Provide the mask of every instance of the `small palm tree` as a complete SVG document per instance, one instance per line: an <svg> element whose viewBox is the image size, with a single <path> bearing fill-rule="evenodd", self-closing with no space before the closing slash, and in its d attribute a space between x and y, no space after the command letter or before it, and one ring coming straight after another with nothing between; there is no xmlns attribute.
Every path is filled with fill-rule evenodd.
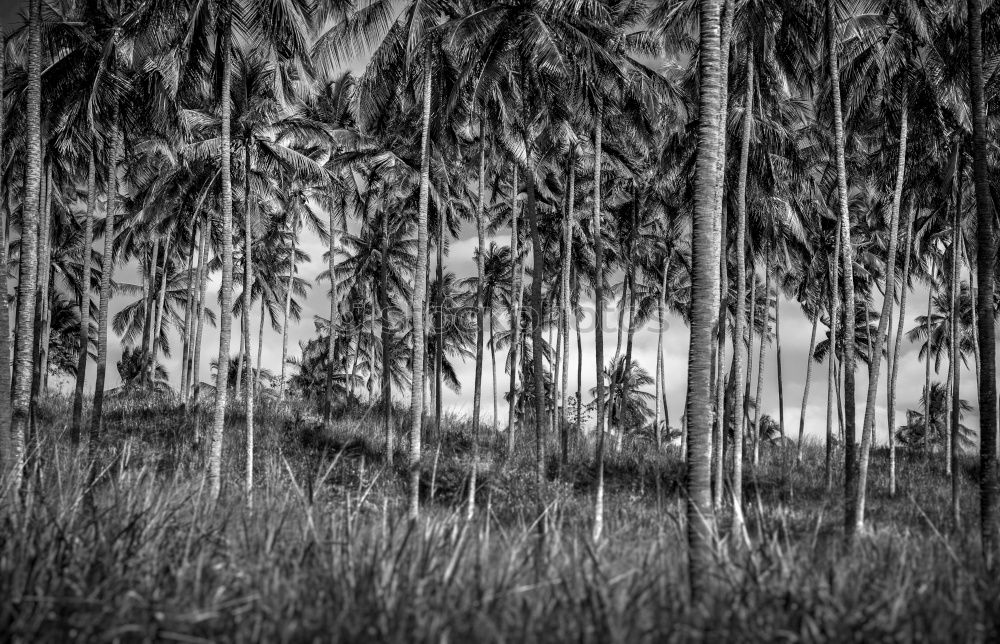
<svg viewBox="0 0 1000 644"><path fill-rule="evenodd" d="M933 449L946 444L949 421L948 396L948 385L935 381L931 386L929 399L925 388L920 400L922 407L918 410L907 410L906 423L895 430L896 439L911 449L923 451ZM975 444L975 431L961 423L957 431L962 447L971 449ZM965 399L959 401L960 418L973 409ZM927 418L922 410L929 407L930 414Z"/></svg>

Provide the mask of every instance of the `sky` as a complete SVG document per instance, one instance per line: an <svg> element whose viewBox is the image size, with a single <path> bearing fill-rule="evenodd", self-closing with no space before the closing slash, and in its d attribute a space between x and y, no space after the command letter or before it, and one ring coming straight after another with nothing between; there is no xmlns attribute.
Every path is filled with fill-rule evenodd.
<svg viewBox="0 0 1000 644"><path fill-rule="evenodd" d="M797 435L806 373L811 326L795 302L781 301L781 353L784 388L784 412L786 433ZM322 257L325 249L318 239L305 238L300 243L312 260L299 267L300 276L314 286L303 303L302 321L289 328L289 355L298 356L298 343L315 336L314 316L328 316L327 283L317 283L316 276L326 268ZM664 335L666 382L671 425L678 428L685 398L689 331L679 319L670 317ZM918 345L904 340L900 352L896 423L904 422L906 409L917 409L924 382L924 364L917 359ZM826 364L814 363L805 423L807 436L819 438L825 433L827 378ZM462 277L475 274L474 252L477 244L474 228L468 225L450 247L445 267ZM474 361L456 364L461 392L446 390L443 403L446 413L463 414L471 413ZM762 413L779 419L776 352L772 343L764 359ZM588 392L597 382L592 315L583 324L583 390L585 403L592 399ZM652 374L656 361L657 330L652 326L636 331L634 358ZM276 373L280 372L281 334L266 328L262 362ZM883 365L876 407L876 440L883 443L887 438L885 370ZM914 328L916 316L926 313L927 287L919 286L909 294L906 329ZM201 380L209 380L209 362L218 355L218 331L206 325ZM21 23L22 8L28 0L0 0L0 20L6 27ZM114 366L122 352L121 340L110 330L108 384L111 388L121 383ZM605 361L613 357L617 331L617 315L610 309L605 314ZM491 422L493 381L486 351L483 386L483 419ZM975 374L972 361L962 372L961 396L976 407ZM177 386L181 352L176 332L172 335L173 355L163 361L173 385ZM509 376L503 372L503 356L498 355L498 408L501 425L508 415L503 400ZM867 387L867 370L860 366L857 372L857 415L859 426L863 417ZM577 358L575 337L570 340L570 386L574 393ZM134 266L117 268L116 279L136 282ZM503 231L490 240L502 245L509 245L509 232ZM112 302L112 314L127 305L128 297L119 297ZM209 286L210 301L214 303L219 284L217 274ZM238 345L238 324L234 326L233 353ZM947 368L946 361L940 374L931 377L943 381ZM88 383L93 383L94 364L88 368ZM753 359L755 380L758 355L755 347ZM256 322L252 334L253 348L256 352ZM975 427L975 412L965 422ZM827 329L821 325L817 336L822 339ZM407 392L396 392L401 401Z"/></svg>

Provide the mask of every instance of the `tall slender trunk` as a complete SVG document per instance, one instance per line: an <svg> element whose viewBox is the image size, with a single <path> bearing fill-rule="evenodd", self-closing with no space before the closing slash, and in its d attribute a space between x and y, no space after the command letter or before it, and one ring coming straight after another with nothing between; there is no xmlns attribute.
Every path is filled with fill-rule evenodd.
<svg viewBox="0 0 1000 644"><path fill-rule="evenodd" d="M512 458L514 452L517 397L518 352L520 343L520 325L521 319L520 306L522 286L520 280L520 259L517 198L518 192L518 167L516 161L512 163L513 176L512 181L511 204L511 240L510 244L512 265L511 270L511 311L510 315L511 329L511 342L509 352L510 381L509 388L508 432L507 459Z"/></svg>
<svg viewBox="0 0 1000 644"><path fill-rule="evenodd" d="M818 324L819 320L818 314L813 317L809 348L807 355L806 377L804 386L800 417L797 445L797 462L801 463L805 421L809 395L814 360L813 355L815 348Z"/></svg>
<svg viewBox="0 0 1000 644"><path fill-rule="evenodd" d="M729 292L727 240L728 227L727 222L728 209L723 202L720 212L721 221L719 231L722 240L719 261L720 292L716 341L716 353L713 406L715 413L712 441L713 479L713 504L717 511L721 510L724 490L725 397L726 330L727 325ZM720 143L720 152L724 148Z"/></svg>
<svg viewBox="0 0 1000 644"><path fill-rule="evenodd" d="M392 425L391 354L393 341L389 315L390 308L389 295L389 282L388 278L389 270L389 213L383 213L382 220L380 275L381 338L382 373L381 378L381 392L383 408L383 429L385 444L387 466L392 468L394 459L394 440Z"/></svg>
<svg viewBox="0 0 1000 644"><path fill-rule="evenodd" d="M996 387L994 303L994 285L993 276L996 247L994 236L994 215L987 166L986 127L986 105L984 93L982 29L982 0L967 0L972 119L973 123L973 165L977 211L977 279L979 289L976 303L981 367L979 391L980 407L980 483L981 535L984 560L989 570L993 569L997 543L998 516L997 498L1000 493L1000 480L997 475L996 436Z"/></svg>
<svg viewBox="0 0 1000 644"><path fill-rule="evenodd" d="M873 440L876 401L883 343L890 324L894 302L897 245L900 213L905 174L907 137L907 91L904 85L901 107L900 139L897 163L897 171L894 194L890 215L888 248L886 258L886 269L883 304L879 321L878 330L870 351L869 366L869 380L862 434L857 485L855 532L863 531L864 522L869 454ZM957 267L957 255L953 259Z"/></svg>
<svg viewBox="0 0 1000 644"><path fill-rule="evenodd" d="M759 451L761 438L760 429L760 422L762 402L764 369L767 347L769 343L771 308L771 278L772 274L771 259L769 253L765 273L765 289L764 328L760 335L760 341L756 387L755 408L752 441L752 462L755 469L759 464Z"/></svg>
<svg viewBox="0 0 1000 644"><path fill-rule="evenodd" d="M834 125L837 171L840 233L842 238L843 296L845 309L844 342L845 454L845 533L849 540L853 536L857 521L857 508L855 491L857 483L855 436L855 302L853 274L853 258L850 216L848 208L848 186L845 153L845 139L841 103L840 73L838 55L838 37L835 27L834 0L826 0L826 32L828 48L828 61L833 101Z"/></svg>
<svg viewBox="0 0 1000 644"><path fill-rule="evenodd" d="M213 504L218 500L221 489L221 465L223 432L228 394L229 355L232 329L233 252L233 201L231 159L231 100L230 93L232 76L231 27L231 16L226 16L225 34L222 39L222 51L217 54L223 56L222 81L219 94L221 101L221 147L220 152L221 202L222 271L220 291L220 334L216 380L215 405L211 437L207 479L208 497Z"/></svg>
<svg viewBox="0 0 1000 644"><path fill-rule="evenodd" d="M911 204L906 221L903 248L904 258L898 322L891 357L890 374L887 405L889 437L889 491L890 497L894 497L896 493L896 474L897 464L896 460L895 423L896 388L898 377L898 361L904 329L907 301L911 253L911 244L913 221L916 211L916 204Z"/></svg>
<svg viewBox="0 0 1000 644"><path fill-rule="evenodd" d="M936 283L934 255L931 255L929 273L929 286L925 322L926 338L925 369L923 430L924 442L930 438L930 424L931 414L930 410L931 400L930 392L932 351L931 350L931 322L933 299Z"/></svg>
<svg viewBox="0 0 1000 644"><path fill-rule="evenodd" d="M285 394L286 373L288 342L288 331L291 312L291 303L293 292L297 243L298 216L295 215L291 228L291 245L289 258L282 329L282 351L279 386L279 402L283 402Z"/></svg>
<svg viewBox="0 0 1000 644"><path fill-rule="evenodd" d="M52 163L43 152L43 172L37 243L37 273L34 348L33 353L35 357L32 376L32 426L34 430L36 412L43 388L44 373L47 369L48 339L46 330L48 311L50 307L49 298L51 234L52 227L51 216L51 203L53 188Z"/></svg>
<svg viewBox="0 0 1000 644"><path fill-rule="evenodd" d="M715 521L710 490L712 405L711 388L711 352L717 308L712 296L718 289L719 211L716 207L715 191L717 186L721 134L718 119L721 107L720 14L719 0L700 0L700 28L702 51L699 62L700 76L700 115L696 168L695 201L692 227L691 306L691 326L688 368L686 414L688 430L685 483L687 495L687 525L689 552L689 577L692 599L697 603L709 592L715 533Z"/></svg>
<svg viewBox="0 0 1000 644"><path fill-rule="evenodd" d="M655 425L657 453L662 452L663 442L663 433L660 421L660 403L662 395L663 401L664 416L666 416L666 391L663 349L664 309L671 257L668 251L664 264L659 293L657 299L657 319L658 323L657 334L657 341L656 370L654 393L655 401ZM664 423L667 429L669 441L669 422L665 419Z"/></svg>
<svg viewBox="0 0 1000 644"><path fill-rule="evenodd" d="M485 205L486 161L486 122L480 117L480 140L478 178L478 197L476 207L477 247L476 320L476 360L474 382L473 418L473 448L466 517L468 521L474 516L478 466L480 452L479 441L481 422L482 377L484 356L485 312L484 292L486 240Z"/></svg>
<svg viewBox="0 0 1000 644"><path fill-rule="evenodd" d="M157 356L162 330L162 325L165 306L165 302L168 280L168 265L172 238L172 234L168 232L163 254L161 282L158 292L159 293L156 307L155 322L153 330L152 352L150 362L150 383L154 380Z"/></svg>
<svg viewBox="0 0 1000 644"><path fill-rule="evenodd" d="M603 105L599 102L596 110L594 129L594 183L592 232L594 239L595 265L596 269L595 298L596 421L597 443L596 454L597 476L593 532L593 541L599 543L603 530L604 479L605 405L604 361L604 264L602 226L602 208L601 204L602 188Z"/></svg>
<svg viewBox="0 0 1000 644"><path fill-rule="evenodd" d="M634 343L636 299L638 289L635 282L635 239L638 227L638 209L639 195L637 186L633 185L633 195L631 217L628 268L630 288L628 307L629 315L625 357L622 371L621 393L618 408L618 420L617 451L620 451L624 435L627 429L626 424L627 420L625 416L627 403L630 396L630 378Z"/></svg>
<svg viewBox="0 0 1000 644"><path fill-rule="evenodd" d="M157 266L159 261L159 254L161 238L158 234L154 236L152 249L147 261L147 267L143 282L143 299L144 303L142 351L143 371L147 369L152 352L152 348L154 337L153 328L155 320L155 304L158 291L156 287Z"/></svg>
<svg viewBox="0 0 1000 644"><path fill-rule="evenodd" d="M713 258L718 262L725 262L727 243L727 234L725 218L725 186L728 128L729 72L734 15L734 1L724 0L720 12L721 19L719 47L719 108L716 116L719 139L714 180L714 206L716 214L712 222L714 238L718 240L717 247L713 248ZM728 278L723 278L714 283L711 295L713 311L712 324L710 379L711 402L715 416L713 420L711 441L712 477L717 478L722 465L720 458L722 447L721 420L725 411L717 409L717 401L721 399L717 390L724 364L723 352L724 332L718 327L725 326L725 311L722 292L728 285ZM713 490L713 501L718 505L719 496L716 490L722 491L717 484Z"/></svg>
<svg viewBox="0 0 1000 644"><path fill-rule="evenodd" d="M197 240L194 229L192 231L187 256L187 264L185 273L187 288L185 300L182 334L182 350L180 384L179 392L183 401L187 386L188 371L187 366L191 349L191 332L193 312L193 298L191 294L193 286L192 281Z"/></svg>
<svg viewBox="0 0 1000 644"><path fill-rule="evenodd" d="M197 280L198 286L195 340L193 350L193 356L190 368L189 384L191 388L191 394L195 396L196 403L200 396L200 367L203 332L205 320L205 302L208 277L207 263L208 243L211 233L211 220L206 212L201 227L201 233L198 274ZM195 442L198 443L199 437L195 435Z"/></svg>
<svg viewBox="0 0 1000 644"><path fill-rule="evenodd" d="M430 148L429 137L431 108L432 70L429 49L424 54L424 74L420 181L417 235L417 257L411 311L413 318L413 347L410 422L409 487L408 511L410 519L415 521L419 515L419 486L421 455L421 440L425 359L424 355L425 345L423 312L425 300L425 282L424 277L427 273L427 240L430 170Z"/></svg>
<svg viewBox="0 0 1000 644"><path fill-rule="evenodd" d="M264 297L262 295L260 305L260 319L258 329L258 343L256 357L256 368L253 377L253 390L255 395L259 390L259 386L262 364L263 341L265 324L265 312L266 310Z"/></svg>
<svg viewBox="0 0 1000 644"><path fill-rule="evenodd" d="M569 318L571 314L570 295L570 276L572 261L575 196L575 186L576 164L575 154L571 151L569 157L569 171L567 205L563 226L563 252L561 268L561 315L560 320L561 340L561 373L559 425L561 450L560 461L564 468L568 461L568 424L566 414L568 399L567 392L569 384Z"/></svg>
<svg viewBox="0 0 1000 644"><path fill-rule="evenodd" d="M326 411L325 420L327 424L331 424L334 404L334 383L337 335L339 323L339 306L338 279L336 275L336 251L338 243L338 233L335 213L337 209L331 208L329 212L329 226L330 240L328 260L328 269L331 285L330 296L329 319L330 325L327 352L326 387L326 399L323 404ZM387 452L388 458L387 464L392 465L392 449ZM391 408L391 395L387 398ZM385 355L385 346L383 346L383 360Z"/></svg>
<svg viewBox="0 0 1000 644"><path fill-rule="evenodd" d="M776 359L778 399L779 407L779 432L783 442L786 437L784 419L783 374L782 368L780 330L780 290L776 282L774 303L775 317L775 337Z"/></svg>
<svg viewBox="0 0 1000 644"><path fill-rule="evenodd" d="M492 387L493 419L493 432L498 431L499 427L498 422L498 396L496 360L495 333L494 316L491 302L488 310L490 330L490 339L489 343L491 359Z"/></svg>
<svg viewBox="0 0 1000 644"><path fill-rule="evenodd" d="M98 348L95 384L94 404L91 418L89 451L92 456L96 455L98 445L103 429L103 404L108 352L108 322L112 275L114 267L113 246L116 219L120 202L118 192L117 167L122 155L123 145L123 136L118 118L117 109L112 116L112 150L109 164L107 186L108 195L105 221L98 326Z"/></svg>
<svg viewBox="0 0 1000 644"><path fill-rule="evenodd" d="M93 221L97 198L96 177L96 159L92 150L88 158L87 207L83 235L81 242L81 278L79 348L73 406L72 439L75 446L80 443L83 427L84 394L89 345L91 260L93 239ZM0 288L0 294L4 295L4 301L0 306L0 316L7 312L6 288ZM3 82L3 54L0 50L0 88ZM9 336L0 327L0 348ZM4 240L3 259L0 263L0 267L6 266L6 240ZM7 363L0 354L0 366L5 372ZM0 137L3 132L3 115L0 113ZM6 278L6 270L0 269L4 282ZM0 390L0 400L5 395ZM9 345L7 349L9 355Z"/></svg>
<svg viewBox="0 0 1000 644"><path fill-rule="evenodd" d="M957 170L956 183L956 201L952 224L950 280L951 284L950 305L950 358L952 377L951 383L950 428L951 449L948 457L951 471L952 513L953 527L957 532L960 527L960 471L959 460L961 448L960 441L960 405L961 355L959 343L960 305L959 271L960 267L961 225L963 206L962 194L963 190L963 158L960 153Z"/></svg>
<svg viewBox="0 0 1000 644"><path fill-rule="evenodd" d="M254 381L250 340L251 316L254 278L252 254L253 236L253 208L250 193L250 177L253 169L249 145L244 145L244 196L245 200L244 229L243 305L244 321L242 330L244 347L243 358L246 370L244 388L245 434L245 503L247 508L253 508L254 460ZM262 292L261 297L263 303L264 296Z"/></svg>
<svg viewBox="0 0 1000 644"><path fill-rule="evenodd" d="M744 398L741 419L741 427L743 439L741 443L741 450L745 450L746 439L751 431L750 416L751 387L754 369L753 354L753 343L756 325L757 279L756 270L752 267L750 275L749 311L746 343L747 361L747 368L745 377Z"/></svg>
<svg viewBox="0 0 1000 644"><path fill-rule="evenodd" d="M747 282L746 259L746 239L747 209L746 194L749 164L749 153L753 128L754 84L755 80L754 57L749 48L746 55L746 73L747 77L744 102L744 115L741 140L737 194L737 213L735 246L736 252L736 307L733 334L734 357L732 378L734 395L733 413L739 416L734 421L734 434L732 446L732 492L735 522L734 533L738 533L742 523L742 493L744 418L745 391L743 386L745 363L750 347L744 347L744 329L746 314ZM753 318L751 313L750 326L750 336L752 337Z"/></svg>
<svg viewBox="0 0 1000 644"><path fill-rule="evenodd" d="M540 234L536 203L535 184L535 168L530 159L530 147L525 175L527 191L527 212L531 229L533 274L532 279L532 310L531 314L532 330L532 377L534 393L535 431L535 479L537 499L540 508L544 508L543 502L545 448L544 438L547 432L545 407L546 401L543 365L543 345L542 330L544 325L542 295L545 255Z"/></svg>
<svg viewBox="0 0 1000 644"><path fill-rule="evenodd" d="M8 480L21 476L10 470L19 468L23 454L23 443L20 452L15 452L11 432L11 371L10 367L11 351L10 318L7 281L8 273L8 239L7 230L9 219L6 196L6 184L0 176L0 214L3 218L0 224L0 478ZM3 104L7 39L0 34L0 104ZM6 133L6 111L0 108L0 142ZM6 158L0 145L0 167L6 166ZM79 443L79 425L74 423L74 437ZM89 205L93 190L87 195ZM90 167L94 167L92 161Z"/></svg>
<svg viewBox="0 0 1000 644"><path fill-rule="evenodd" d="M835 410L833 397L836 395L838 427L840 423L840 414L839 410L840 396L840 390L839 371L837 367L837 330L840 323L838 293L839 270L838 265L841 247L841 237L838 227L835 233L834 253L830 260L829 278L830 346L828 353L829 366L828 373L827 429L825 456L825 478L827 492L831 491L833 486L833 428L832 416Z"/></svg>

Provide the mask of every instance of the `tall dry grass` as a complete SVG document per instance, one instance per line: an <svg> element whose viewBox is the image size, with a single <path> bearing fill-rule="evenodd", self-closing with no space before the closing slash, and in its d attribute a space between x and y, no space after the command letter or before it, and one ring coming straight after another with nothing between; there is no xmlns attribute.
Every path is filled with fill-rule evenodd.
<svg viewBox="0 0 1000 644"><path fill-rule="evenodd" d="M839 488L830 497L823 488L822 449L811 445L802 464L783 477L780 457L768 451L759 471L747 474L747 533L724 536L719 551L715 594L704 605L688 602L681 489L683 471L675 450L658 455L645 444L630 444L609 459L606 539L599 546L589 542L592 472L586 441L576 441L566 469L551 461L545 541L540 545L531 496L532 458L527 448L504 465L497 451L504 441L483 436L484 464L476 519L468 526L461 520L471 447L467 421L450 419L439 445L428 445L423 483L425 515L416 526L406 521L401 472L382 468L377 416L350 412L328 432L294 409L282 414L262 405L258 439L258 475L254 511L245 510L239 487L242 446L238 411L227 424L224 494L215 508L205 503L199 449L192 446L195 420L164 401L115 400L108 408L108 433L92 485L88 466L68 443L66 402L52 399L39 413L39 440L24 492L0 491L0 639L7 641L690 641L997 641L1000 603L998 584L979 566L973 470L966 479L966 523L957 530L948 525L950 493L936 460L915 456L902 459L900 495L888 499L883 453L873 453L869 531L851 551L841 542Z"/></svg>

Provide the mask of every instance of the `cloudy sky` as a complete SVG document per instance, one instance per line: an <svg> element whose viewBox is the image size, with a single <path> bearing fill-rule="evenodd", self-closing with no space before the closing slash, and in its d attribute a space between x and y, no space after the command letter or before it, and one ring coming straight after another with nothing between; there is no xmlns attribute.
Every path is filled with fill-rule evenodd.
<svg viewBox="0 0 1000 644"><path fill-rule="evenodd" d="M784 407L786 432L797 433L806 371L810 326L796 303L784 300L781 305L782 368L784 379ZM296 356L299 343L315 335L313 315L325 316L328 312L327 285L316 283L316 277L324 268L322 257L324 249L318 240L306 238L301 243L312 259L300 267L300 275L314 287L303 305L303 320L290 329L289 353ZM667 387L672 425L678 425L684 402L689 331L679 319L669 319L664 335ZM904 340L900 360L897 422L904 421L906 409L917 407L924 381L924 364L917 359L918 346ZM814 364L810 399L806 414L806 433L820 437L825 430L827 375L826 365ZM475 230L467 226L460 239L453 243L446 261L448 269L460 276L474 275ZM447 411L461 414L471 412L474 365L471 361L457 366L462 392L446 392L443 405ZM762 412L778 418L776 351L772 344L768 351L765 362ZM651 326L636 332L634 353L638 361L651 372L655 366L657 330ZM595 383L594 335L592 321L584 322L583 353L583 391L588 392ZM267 328L262 361L276 373L280 370L281 336ZM927 288L919 287L909 295L906 329L913 328L915 316L925 313L927 302ZM8 28L21 23L23 0L0 0L0 19ZM201 375L206 380L209 374L208 364L218 353L218 330L206 327ZM876 420L878 441L886 440L885 368L883 364ZM976 406L975 373L971 360L970 368L962 370L962 396ZM605 316L605 344L608 361L614 352L617 316L609 311ZM114 364L121 355L121 344L113 333L110 339L109 386L117 386L119 379ZM488 421L492 414L492 380L488 363L484 371L484 414ZM867 377L866 369L858 369L858 391L857 410L859 425L863 414ZM177 337L173 341L176 351L166 363L173 384L177 384L180 359ZM503 398L508 377L501 368L497 387L500 393L499 412L501 419L507 418ZM575 341L571 341L571 387L574 392L577 355ZM119 267L117 278L127 281L135 279L134 267ZM509 235L502 232L492 240L503 246L509 244ZM121 297L112 308L114 313L128 302ZM210 293L219 289L217 275L210 287ZM87 378L92 382L94 368L91 364ZM938 378L943 380L947 367L945 363ZM821 339L827 330L821 325L818 334ZM966 422L974 425L975 417ZM256 324L253 338L256 345Z"/></svg>

